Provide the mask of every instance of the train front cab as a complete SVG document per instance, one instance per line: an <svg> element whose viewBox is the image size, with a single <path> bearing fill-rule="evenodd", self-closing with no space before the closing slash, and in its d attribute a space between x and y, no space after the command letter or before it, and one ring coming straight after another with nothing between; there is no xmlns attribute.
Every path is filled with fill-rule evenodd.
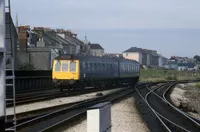
<svg viewBox="0 0 200 132"><path fill-rule="evenodd" d="M67 86L65 87L68 88L68 86L72 86L78 79L79 81L80 75L80 65L79 60L54 60L53 64L52 77L55 88L56 87L62 86L63 89L63 86Z"/></svg>

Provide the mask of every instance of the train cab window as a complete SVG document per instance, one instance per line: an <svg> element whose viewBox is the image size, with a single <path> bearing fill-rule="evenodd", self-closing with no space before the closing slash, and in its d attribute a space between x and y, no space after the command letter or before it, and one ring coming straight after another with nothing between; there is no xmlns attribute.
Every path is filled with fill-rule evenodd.
<svg viewBox="0 0 200 132"><path fill-rule="evenodd" d="M55 71L60 71L60 62L56 62L55 67Z"/></svg>
<svg viewBox="0 0 200 132"><path fill-rule="evenodd" d="M71 62L70 65L70 70L71 72L75 72L76 70L76 62Z"/></svg>
<svg viewBox="0 0 200 132"><path fill-rule="evenodd" d="M68 62L63 62L62 65L62 71L68 71Z"/></svg>

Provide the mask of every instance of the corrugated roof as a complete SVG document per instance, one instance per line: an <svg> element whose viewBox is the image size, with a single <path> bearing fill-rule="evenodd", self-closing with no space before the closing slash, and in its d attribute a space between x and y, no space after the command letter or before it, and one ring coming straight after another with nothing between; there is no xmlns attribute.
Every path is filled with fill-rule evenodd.
<svg viewBox="0 0 200 132"><path fill-rule="evenodd" d="M101 46L100 44L90 44L90 49L103 49L104 50Z"/></svg>

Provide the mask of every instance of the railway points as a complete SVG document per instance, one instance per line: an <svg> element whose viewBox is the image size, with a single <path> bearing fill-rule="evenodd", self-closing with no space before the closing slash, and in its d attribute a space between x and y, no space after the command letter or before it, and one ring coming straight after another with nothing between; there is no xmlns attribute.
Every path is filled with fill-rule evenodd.
<svg viewBox="0 0 200 132"><path fill-rule="evenodd" d="M199 126L200 126L199 122L196 121L190 117L185 113L173 106L167 101L165 97L168 90L172 87L173 83L171 85L170 83L162 86L158 86L157 88L152 89L148 88L146 89L136 89L137 92L143 100L144 100L148 107L153 113L154 117L160 122L161 126L157 127L158 128L161 130L172 131L178 131L176 130L183 131L199 131ZM151 128L154 129L156 128Z"/></svg>

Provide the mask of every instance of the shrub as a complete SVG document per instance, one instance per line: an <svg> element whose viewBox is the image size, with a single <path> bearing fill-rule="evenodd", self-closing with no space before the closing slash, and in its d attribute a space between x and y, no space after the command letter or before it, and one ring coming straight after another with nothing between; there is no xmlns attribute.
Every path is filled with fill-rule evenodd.
<svg viewBox="0 0 200 132"><path fill-rule="evenodd" d="M196 83L195 86L198 88L200 88L200 83Z"/></svg>
<svg viewBox="0 0 200 132"><path fill-rule="evenodd" d="M33 65L33 64L28 63L24 63L20 65L19 69L22 70L34 70L35 69Z"/></svg>
<svg viewBox="0 0 200 132"><path fill-rule="evenodd" d="M177 77L175 76L170 76L166 77L166 80L177 80Z"/></svg>

